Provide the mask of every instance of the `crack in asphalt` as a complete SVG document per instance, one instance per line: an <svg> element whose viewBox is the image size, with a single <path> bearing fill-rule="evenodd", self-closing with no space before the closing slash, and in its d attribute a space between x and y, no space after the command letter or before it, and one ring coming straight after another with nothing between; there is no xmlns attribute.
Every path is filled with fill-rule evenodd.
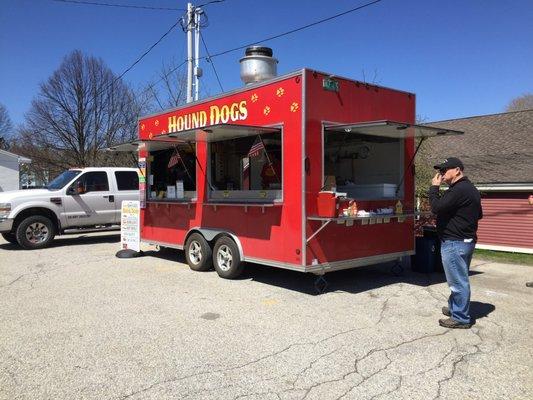
<svg viewBox="0 0 533 400"><path fill-rule="evenodd" d="M391 298L395 296L389 296L383 303L380 311L380 315L376 323L376 325L380 323L383 319L385 313L388 308L388 304Z"/></svg>
<svg viewBox="0 0 533 400"><path fill-rule="evenodd" d="M394 392L400 389L402 385L403 380L403 376L401 375L396 377L399 378L394 388L386 392L377 394L371 397L369 400L373 400L381 396L385 396Z"/></svg>
<svg viewBox="0 0 533 400"><path fill-rule="evenodd" d="M494 349L483 351L479 346L486 343L483 339L480 334L482 328L474 329L474 328L469 331L479 339L479 341L477 344L473 344L472 347L476 350L472 351L466 352L460 355L458 359L453 361L452 364L451 374L445 378L438 381L438 387L436 396L431 400L435 400L441 397L442 386L454 378L457 372L457 369L460 363L461 363L467 359L479 354L489 354L496 350ZM494 341L494 342L498 348L501 340L503 340L503 327L497 323L490 321L501 328L500 335L500 341ZM459 345L456 338L454 338L456 344L453 349L459 352Z"/></svg>
<svg viewBox="0 0 533 400"><path fill-rule="evenodd" d="M366 382L373 377L377 375L388 368L388 366L393 362L387 354L385 349L385 356L387 359L387 364L376 371L367 376L366 377L361 374L359 374L363 379L357 385L353 386L342 394L341 396L335 400L339 400L346 396L356 388L360 386L364 383ZM366 358L365 356L363 359Z"/></svg>
<svg viewBox="0 0 533 400"><path fill-rule="evenodd" d="M282 400L281 399L280 395L276 392L270 391L266 391L268 392L260 392L249 394L240 395L232 399L235 400L253 396L258 396L272 394L276 395L278 399Z"/></svg>
<svg viewBox="0 0 533 400"><path fill-rule="evenodd" d="M30 274L29 273L27 274L23 274L18 277L9 283L5 285L0 286L0 288L8 287L9 286L16 282L20 279L26 275Z"/></svg>
<svg viewBox="0 0 533 400"><path fill-rule="evenodd" d="M292 383L292 387L295 388L297 382L303 374L304 374L309 370L317 363L326 357L335 353L341 350L342 346L341 347L341 348L336 349L326 354L320 356L314 360L305 368L297 374L293 382Z"/></svg>
<svg viewBox="0 0 533 400"><path fill-rule="evenodd" d="M349 394L354 389L362 384L369 379L386 369L392 362L388 356L387 351L394 350L404 345L412 343L426 338L442 336L448 334L449 330L445 332L429 335L425 335L399 343L393 346L382 348L378 348L372 349L362 356L354 361L354 366L353 370L346 373L340 378L325 381L317 383L308 388L307 388L302 400L306 398L312 390L325 384L345 380L350 375L356 374L364 378L357 384L349 389L335 400L339 400ZM389 361L386 366L366 377L359 372L359 363L375 353L385 351L385 356Z"/></svg>
<svg viewBox="0 0 533 400"><path fill-rule="evenodd" d="M445 360L456 350L456 346L452 346L448 352L437 362L435 366L426 369L415 374L401 375L403 376L410 377L414 377L420 375L422 375L435 370L442 367L446 364Z"/></svg>
<svg viewBox="0 0 533 400"><path fill-rule="evenodd" d="M28 266L28 272L20 275L16 278L7 284L0 286L0 289L6 288L21 280L22 278L27 276L31 276L35 279L30 282L30 290L34 289L34 285L40 278L40 277L48 274L54 271L60 270L71 267L73 264L65 265L59 265L59 261L57 260L48 264L44 264L40 263L33 266ZM107 256L100 257L94 257L90 260L83 260L87 265L97 263L97 264L102 260L107 258Z"/></svg>
<svg viewBox="0 0 533 400"><path fill-rule="evenodd" d="M228 368L222 368L217 370L203 371L193 374L181 377L176 377L153 383L152 385L126 395L120 396L119 399L123 400L152 389L157 386L172 383L199 376L211 374L219 372L232 371L246 367L253 364L256 364L266 359L274 357L287 351L295 347L311 345L315 346L319 344L337 337L343 335L359 330L364 329L364 328L355 328L337 333L315 342L294 343L276 352L264 356L244 364Z"/></svg>

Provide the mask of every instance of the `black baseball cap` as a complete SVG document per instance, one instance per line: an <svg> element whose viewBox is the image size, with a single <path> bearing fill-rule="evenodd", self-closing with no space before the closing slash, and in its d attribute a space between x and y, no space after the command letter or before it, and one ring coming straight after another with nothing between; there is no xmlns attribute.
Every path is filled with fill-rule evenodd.
<svg viewBox="0 0 533 400"><path fill-rule="evenodd" d="M435 165L434 166L435 169L441 170L450 169L458 167L462 170L464 170L464 166L461 160L457 158L453 157L450 157L445 159L442 163Z"/></svg>

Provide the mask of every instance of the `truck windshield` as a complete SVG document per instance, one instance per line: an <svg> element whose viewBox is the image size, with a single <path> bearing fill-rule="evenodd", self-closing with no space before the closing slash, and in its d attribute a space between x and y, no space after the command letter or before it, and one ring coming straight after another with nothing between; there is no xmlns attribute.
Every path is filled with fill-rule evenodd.
<svg viewBox="0 0 533 400"><path fill-rule="evenodd" d="M67 170L69 171L65 171L49 183L46 187L49 190L58 190L62 188L68 183L75 177L80 174L81 171L77 170Z"/></svg>

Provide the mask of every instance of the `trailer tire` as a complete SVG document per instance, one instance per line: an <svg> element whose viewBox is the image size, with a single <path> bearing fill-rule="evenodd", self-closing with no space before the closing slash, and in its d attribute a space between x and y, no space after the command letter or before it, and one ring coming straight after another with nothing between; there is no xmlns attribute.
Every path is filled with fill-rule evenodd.
<svg viewBox="0 0 533 400"><path fill-rule="evenodd" d="M230 238L226 236L222 236L216 241L213 252L213 263L216 271L221 278L230 279L237 278L242 272L245 264L241 261L239 250L235 242Z"/></svg>
<svg viewBox="0 0 533 400"><path fill-rule="evenodd" d="M201 234L197 233L193 233L188 238L185 244L185 258L190 268L195 271L209 271L212 267L212 250L209 244Z"/></svg>
<svg viewBox="0 0 533 400"><path fill-rule="evenodd" d="M30 216L21 221L16 228L16 236L18 244L23 248L28 250L39 249L47 247L54 238L56 234L56 229L54 223L49 218L42 215L33 215L35 216Z"/></svg>
<svg viewBox="0 0 533 400"><path fill-rule="evenodd" d="M15 235L15 234L9 232L7 233L2 233L2 237L8 242L12 244L18 244L17 239Z"/></svg>

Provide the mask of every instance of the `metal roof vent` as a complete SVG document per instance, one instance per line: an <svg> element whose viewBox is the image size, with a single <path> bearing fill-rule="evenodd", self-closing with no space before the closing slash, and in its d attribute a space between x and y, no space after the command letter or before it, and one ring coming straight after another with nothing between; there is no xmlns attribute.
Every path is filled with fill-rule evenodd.
<svg viewBox="0 0 533 400"><path fill-rule="evenodd" d="M273 52L271 48L258 46L250 46L245 51L245 57L240 59L240 74L242 81L246 84L258 83L275 77L277 76L277 66L278 60L272 57L273 56Z"/></svg>

